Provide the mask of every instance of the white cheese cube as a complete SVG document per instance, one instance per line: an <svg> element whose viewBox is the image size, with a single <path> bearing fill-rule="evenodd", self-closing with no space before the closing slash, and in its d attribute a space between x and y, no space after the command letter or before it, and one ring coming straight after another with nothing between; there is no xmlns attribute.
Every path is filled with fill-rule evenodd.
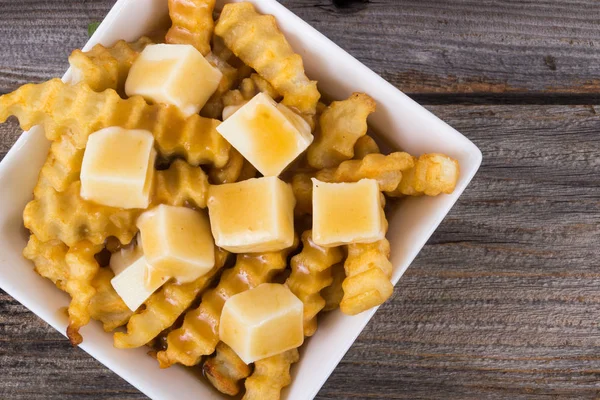
<svg viewBox="0 0 600 400"><path fill-rule="evenodd" d="M197 211L184 207L179 207L160 205L155 208L142 214L138 219L137 224L140 232L143 251L149 266L148 285L167 277L172 277L181 283L190 282L199 278L211 270L215 265L214 242L210 230L209 221L204 211Z"/></svg>
<svg viewBox="0 0 600 400"><path fill-rule="evenodd" d="M328 247L354 243L370 243L383 239L385 235L386 222L377 181L372 179L363 179L355 183L325 183L313 178L313 240L317 245Z"/></svg>
<svg viewBox="0 0 600 400"><path fill-rule="evenodd" d="M234 253L266 252L277 251L290 247L293 243L294 237L294 227L293 212L295 204L295 199L290 185L275 177L264 177L251 179L235 183L210 186L208 204L212 232L217 246Z"/></svg>
<svg viewBox="0 0 600 400"><path fill-rule="evenodd" d="M228 117L216 130L264 176L277 176L304 151L313 141L310 127L307 122L284 105L276 103L270 96L264 93L260 93L230 116L231 109L224 111L224 117Z"/></svg>
<svg viewBox="0 0 600 400"><path fill-rule="evenodd" d="M186 117L198 113L210 97L216 90L222 78L222 73L208 62L200 52L190 45L176 44L157 44L147 46L132 65L125 84L125 91L127 96L140 95L150 102L171 104L177 106Z"/></svg>
<svg viewBox="0 0 600 400"><path fill-rule="evenodd" d="M110 266L116 276L111 280L112 286L125 303L132 311L136 311L154 292L168 280L168 277L154 282L149 286L146 281L146 276L148 269L148 265L139 245L131 248L125 248L113 254L110 260Z"/></svg>
<svg viewBox="0 0 600 400"><path fill-rule="evenodd" d="M248 364L301 346L304 340L303 323L303 304L286 286L279 284L264 283L253 289L240 293L229 298L224 305L221 316L219 330L220 340L230 346L244 362Z"/></svg>
<svg viewBox="0 0 600 400"><path fill-rule="evenodd" d="M82 198L104 205L121 208L147 208L150 201L150 195L154 172L154 165L156 154L154 147L154 139L151 132L144 130L129 130L117 127L109 127L96 132L89 136L85 151L80 175L81 185L81 190L80 194Z"/></svg>

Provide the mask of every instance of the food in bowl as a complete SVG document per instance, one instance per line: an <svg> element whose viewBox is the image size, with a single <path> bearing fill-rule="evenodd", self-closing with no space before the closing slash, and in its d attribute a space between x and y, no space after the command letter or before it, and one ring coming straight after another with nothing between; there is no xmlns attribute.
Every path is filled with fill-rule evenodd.
<svg viewBox="0 0 600 400"><path fill-rule="evenodd" d="M87 53L75 51L70 58L75 80L66 84L57 79L37 85L28 85L0 98L0 121L16 114L24 130L42 124L52 145L23 220L32 235L23 255L34 262L36 271L70 295L68 336L75 345L84 340L78 330L94 318L108 331L127 326L113 335L116 348L151 347L160 367L201 365L209 381L221 392L234 395L245 389L245 398L279 398L281 389L290 382L289 367L299 359L297 347L316 331L318 313L337 308L352 316L384 302L392 293L385 203L403 196L437 195L453 192L459 173L458 162L442 154L411 155L400 151L384 155L368 132L367 117L375 111L375 101L363 92L329 104L321 103L317 83L306 77L301 57L293 52L272 16L260 15L250 3L227 4L214 25L211 1L169 2L173 25L162 44L145 38L107 48L99 45Z"/></svg>

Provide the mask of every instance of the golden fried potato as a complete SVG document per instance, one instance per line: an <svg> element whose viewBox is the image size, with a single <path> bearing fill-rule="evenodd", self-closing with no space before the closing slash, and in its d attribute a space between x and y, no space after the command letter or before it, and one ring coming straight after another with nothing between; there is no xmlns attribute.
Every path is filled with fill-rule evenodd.
<svg viewBox="0 0 600 400"><path fill-rule="evenodd" d="M330 311L334 310L338 308L340 304L344 294L342 284L346 277L344 267L344 262L333 265L331 268L332 276L333 279L331 285L321 290L321 295L325 301L325 305L322 311Z"/></svg>
<svg viewBox="0 0 600 400"><path fill-rule="evenodd" d="M312 214L312 193L313 191L312 174L308 173L297 173L292 177L292 181L291 183L296 202L294 213L298 217L309 214Z"/></svg>
<svg viewBox="0 0 600 400"><path fill-rule="evenodd" d="M102 245L96 245L87 241L77 242L65 255L65 261L69 270L68 279L66 283L66 291L71 295L71 301L68 309L69 319L69 324L67 328L67 335L74 346L78 345L84 340L78 330L87 324L91 317L89 307L92 297L96 294L96 290L92 284L94 278L100 268L94 256L102 249Z"/></svg>
<svg viewBox="0 0 600 400"><path fill-rule="evenodd" d="M209 99L201 111L200 114L205 117L217 119L221 119L224 106L223 100L223 96L234 87L238 86L239 82L246 78L250 75L251 70L247 68L235 68L229 64L226 60L215 55L215 53L209 53L206 57L211 64L220 70L223 75L218 87L214 94Z"/></svg>
<svg viewBox="0 0 600 400"><path fill-rule="evenodd" d="M81 241L88 241L97 245L102 244L110 235L118 238L121 243L129 243L137 232L136 220L141 210L131 209L127 210L104 206L84 200L80 196L80 188L81 182L76 181L63 192L59 193L50 187L36 188L36 198L27 204L23 214L24 224L40 241L47 242L53 240L59 240L71 247Z"/></svg>
<svg viewBox="0 0 600 400"><path fill-rule="evenodd" d="M349 315L355 315L385 302L391 295L394 287L390 281L392 274L392 265L389 260L390 252L390 245L387 239L373 243L348 245L348 255L344 265L345 271L347 276L342 285L344 293L340 306L342 312Z"/></svg>
<svg viewBox="0 0 600 400"><path fill-rule="evenodd" d="M217 35L213 33L212 42L212 54L221 59L228 62L233 60L232 64L235 62L241 63L241 62L226 45L223 39ZM237 64L234 66L238 66Z"/></svg>
<svg viewBox="0 0 600 400"><path fill-rule="evenodd" d="M254 166L248 161L246 160L245 159L239 176L237 180L238 182L254 178L257 176L258 172Z"/></svg>
<svg viewBox="0 0 600 400"><path fill-rule="evenodd" d="M270 83L283 97L283 104L295 108L301 113L306 114L314 114L320 95L317 89L317 83L308 79L305 74L301 56L295 53L278 27L275 18L271 15L262 15L257 12L252 4L248 2L226 4L215 28L215 33L223 39L228 48L245 63L251 67Z"/></svg>
<svg viewBox="0 0 600 400"><path fill-rule="evenodd" d="M302 251L291 259L291 274L285 283L289 288L302 302L304 306L304 332L305 336L312 336L315 332L317 328L317 314L322 310L325 305L325 301L320 294L320 291L331 284L333 280L330 267L341 261L343 257L343 252L341 248L337 247L331 247L327 248L316 245L312 240L312 230L307 230L302 235L302 240L303 246Z"/></svg>
<svg viewBox="0 0 600 400"><path fill-rule="evenodd" d="M241 360L233 350L223 342L219 342L216 349L215 355L211 356L204 362L202 370L204 375L214 387L222 393L232 396L236 395L240 392L239 382L249 376L251 372L251 368Z"/></svg>
<svg viewBox="0 0 600 400"><path fill-rule="evenodd" d="M172 331L167 338L167 349L156 354L161 366L165 368L176 363L191 366L198 364L203 356L212 353L219 341L219 324L222 309L226 300L236 294L253 288L263 283L270 282L273 277L287 266L287 255L299 245L297 239L292 247L278 252L243 254L237 255L236 264L231 268L224 271L216 288L210 290L203 294L199 307L188 311L185 316L183 324L180 328Z"/></svg>
<svg viewBox="0 0 600 400"><path fill-rule="evenodd" d="M321 181L334 183L349 182L357 182L362 179L368 178L377 180L380 190L384 191L392 189L397 187L402 178L402 171L406 171L412 167L414 162L412 156L402 152L397 152L386 156L381 154L370 154L359 160L350 160L342 162L337 168L331 168L323 169L315 173L299 172L293 175L291 182L293 192L296 199L295 214L297 217L312 213L312 194L313 184L310 178L315 177Z"/></svg>
<svg viewBox="0 0 600 400"><path fill-rule="evenodd" d="M64 243L59 240L52 240L44 242L40 240L32 233L27 245L23 251L23 256L33 262L35 267L35 271L41 276L50 280L62 291L66 291L66 286L69 276L69 267L65 261L65 257L69 249Z"/></svg>
<svg viewBox="0 0 600 400"><path fill-rule="evenodd" d="M356 141L354 148L354 159L359 160L365 157L370 154L376 154L381 153L379 147L373 138L367 134L368 135L362 136Z"/></svg>
<svg viewBox="0 0 600 400"><path fill-rule="evenodd" d="M316 132L314 141L307 151L307 159L310 166L317 169L336 167L343 161L354 158L354 147L358 139L367 133L367 117L376 110L376 103L371 97L363 93L355 93L346 100L333 102L323 113L319 119L320 129Z"/></svg>
<svg viewBox="0 0 600 400"><path fill-rule="evenodd" d="M246 161L242 155L236 150L232 148L229 159L228 163L224 167L220 168L210 168L209 173L210 180L212 184L221 184L232 183L237 182L242 172L244 165Z"/></svg>
<svg viewBox="0 0 600 400"><path fill-rule="evenodd" d="M41 169L38 181L34 193L37 197L44 191L46 186L50 186L58 192L64 192L70 185L79 180L84 151L85 150L76 148L69 136L62 136L59 140L52 142L46 161Z"/></svg>
<svg viewBox="0 0 600 400"><path fill-rule="evenodd" d="M291 365L299 360L299 354L297 349L293 349L283 353L264 359L255 362L255 369L251 376L246 379L245 384L246 392L242 400L279 400L281 396L281 390L291 383L290 369Z"/></svg>
<svg viewBox="0 0 600 400"><path fill-rule="evenodd" d="M229 91L223 95L223 103L225 107L234 106L240 106L246 103L247 101L244 97L239 89Z"/></svg>
<svg viewBox="0 0 600 400"><path fill-rule="evenodd" d="M241 93L245 100L251 100L255 96L260 93L265 93L277 101L281 97L272 85L265 79L259 75L254 72L250 77L243 79L240 85L239 89Z"/></svg>
<svg viewBox="0 0 600 400"><path fill-rule="evenodd" d="M415 166L405 172L400 183L397 188L386 193L388 196L396 197L404 195L413 196L425 195L430 196L436 196L442 193L449 194L453 192L456 186L460 173L458 161L453 159L446 155L434 153L421 155L415 162Z"/></svg>
<svg viewBox="0 0 600 400"><path fill-rule="evenodd" d="M111 331L127 322L132 313L115 291L109 281L115 276L110 268L99 268L91 281L93 294L89 300L89 304L85 307L86 298L92 291L87 285L91 282L86 278L81 282L77 282L75 286L80 285L84 287L84 293L78 295L79 305L73 304L73 308L83 308L76 311L82 313L84 321L87 313L94 319L102 322L105 331ZM28 243L23 252L24 257L34 262L36 272L42 276L51 280L60 290L67 291L67 284L71 278L70 290L73 290L75 277L70 276L71 265L66 260L69 249L65 244L58 240L54 240L47 242L41 242L35 235L31 235ZM82 264L78 260L77 254L82 252L75 249L70 252L70 261L74 262L75 272L80 272L78 277L83 278L86 274L91 276L96 268L91 259L84 255ZM72 335L75 340L77 335ZM86 249L93 249L93 246Z"/></svg>
<svg viewBox="0 0 600 400"><path fill-rule="evenodd" d="M179 159L173 162L167 170L157 171L154 176L154 184L153 189L152 204L165 204L173 206L182 206L187 205L202 208L206 208L209 187L208 178L204 172L200 167L192 167L183 160Z"/></svg>
<svg viewBox="0 0 600 400"><path fill-rule="evenodd" d="M111 332L115 329L126 324L133 313L127 306L122 299L116 292L112 286L111 281L114 276L113 271L109 268L104 267L99 269L92 281L92 285L95 290L95 294L91 299L88 306L90 315L94 320L100 321L103 325L105 332Z"/></svg>
<svg viewBox="0 0 600 400"><path fill-rule="evenodd" d="M388 155L378 154L370 154L359 160L350 160L342 162L337 168L332 168L324 169L316 173L316 178L321 181L326 182L357 182L362 179L375 179L378 183L380 191L394 190L401 181L403 172L413 167L414 165L413 157L407 153L401 152L396 152Z"/></svg>
<svg viewBox="0 0 600 400"><path fill-rule="evenodd" d="M206 164L222 167L227 163L231 146L216 130L219 121L194 115L186 119L175 106L160 104L150 105L139 95L124 100L113 90L109 89L101 93L93 92L85 83L72 86L64 84L59 78L40 84L27 84L13 92L0 97L0 123L4 122L10 115L15 115L19 120L22 129L27 130L36 125L43 125L48 140L57 140L64 136L69 136L77 149L85 148L88 136L94 132L107 127L116 126L128 129L145 129L153 132L157 148L164 157L180 155L193 165Z"/></svg>
<svg viewBox="0 0 600 400"><path fill-rule="evenodd" d="M195 47L204 56L211 52L211 40L214 28L213 13L215 5L215 0L168 0L168 7L172 25L166 35L166 43L173 44L189 44Z"/></svg>
<svg viewBox="0 0 600 400"><path fill-rule="evenodd" d="M163 331L171 326L184 311L189 308L195 298L210 285L216 275L225 264L229 253L216 247L215 256L215 267L205 275L192 282L184 284L179 284L175 282L168 282L159 291L155 293L143 304L146 306L137 311L130 319L127 325L127 332L117 332L114 336L114 346L118 348L134 348L143 346L159 335Z"/></svg>
<svg viewBox="0 0 600 400"><path fill-rule="evenodd" d="M222 117L222 112L224 107L223 102L223 95L235 86L238 77L237 70L225 62L210 54L207 58L211 64L217 67L221 72L223 74L217 90L213 94L208 100L200 112L201 116L220 120Z"/></svg>
<svg viewBox="0 0 600 400"><path fill-rule="evenodd" d="M143 37L134 42L130 43L121 40L110 47L106 47L100 44L95 45L90 51L86 52L79 50L74 50L69 57L69 61L72 71L72 84L85 83L94 91L101 92L109 88L117 91L119 94L124 95L124 88L126 79L130 69L142 50L148 45L153 43L148 37Z"/></svg>

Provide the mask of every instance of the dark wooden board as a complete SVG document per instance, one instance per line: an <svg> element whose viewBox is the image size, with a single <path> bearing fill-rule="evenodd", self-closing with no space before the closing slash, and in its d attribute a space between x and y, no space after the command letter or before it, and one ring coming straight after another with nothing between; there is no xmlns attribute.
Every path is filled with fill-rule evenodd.
<svg viewBox="0 0 600 400"><path fill-rule="evenodd" d="M498 96L502 94L523 93L542 95L549 93L566 95L598 94L600 86L598 71L600 38L600 3L596 0L505 0L501 1L461 0L381 0L363 1L335 0L339 4L351 4L345 8L334 7L332 0L283 0L283 4L391 82L408 93L419 94L443 93L448 94L460 93ZM25 82L41 80L62 74L65 69L69 52L85 43L87 26L90 21L100 21L113 3L109 0L86 1L36 0L0 0L0 92L6 92Z"/></svg>
<svg viewBox="0 0 600 400"><path fill-rule="evenodd" d="M342 11L328 1L290 0L283 3L400 88L433 105L428 108L474 141L484 153L484 162L477 176L397 286L394 297L379 310L320 392L320 399L441 399L600 398L600 329L600 283L598 238L600 234L600 122L595 79L599 76L598 58L600 3L594 0L541 1L453 1L433 0L357 2ZM0 291L0 399L144 399L142 394L79 349L75 349L58 333L10 297ZM87 23L101 19L110 6L110 1L16 1L0 0L0 92L11 90L28 81L39 81L64 72L68 51L85 43ZM20 132L13 122L0 126L0 158L4 155ZM473 92L488 104L478 106L458 104L473 101Z"/></svg>

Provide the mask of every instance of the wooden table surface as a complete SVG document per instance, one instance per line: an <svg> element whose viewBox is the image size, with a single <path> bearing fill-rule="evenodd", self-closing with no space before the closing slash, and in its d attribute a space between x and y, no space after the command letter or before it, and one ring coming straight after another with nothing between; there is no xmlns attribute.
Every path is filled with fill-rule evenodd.
<svg viewBox="0 0 600 400"><path fill-rule="evenodd" d="M318 398L465 399L595 398L600 395L600 245L600 116L600 0L374 0L370 1L288 0L282 3L406 93L473 140L485 156L481 170L397 286L393 298L383 305L324 386ZM141 399L146 397L79 349L73 349L65 338L0 290L0 399ZM25 83L63 75L69 52L87 42L87 23L101 20L113 1L0 0L0 94L10 91ZM14 122L0 126L0 159L20 134Z"/></svg>

